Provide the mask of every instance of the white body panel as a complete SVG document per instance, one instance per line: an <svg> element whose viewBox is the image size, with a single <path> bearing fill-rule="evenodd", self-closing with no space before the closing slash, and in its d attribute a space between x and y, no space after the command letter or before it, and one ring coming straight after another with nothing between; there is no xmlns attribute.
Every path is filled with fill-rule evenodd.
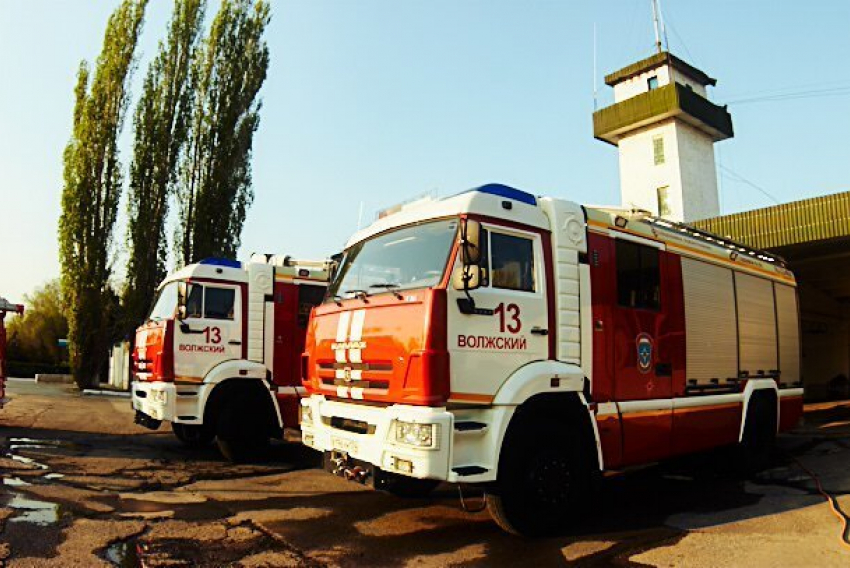
<svg viewBox="0 0 850 568"><path fill-rule="evenodd" d="M556 355L559 360L580 365L589 364L589 358L582 353L582 293L579 259L579 253L587 253L585 222L583 210L575 203L549 198L539 199L541 207L550 221L554 266L556 317L557 330L550 330L557 335L557 348ZM589 296L590 288L586 286L582 291ZM590 376L589 366L585 375Z"/></svg>

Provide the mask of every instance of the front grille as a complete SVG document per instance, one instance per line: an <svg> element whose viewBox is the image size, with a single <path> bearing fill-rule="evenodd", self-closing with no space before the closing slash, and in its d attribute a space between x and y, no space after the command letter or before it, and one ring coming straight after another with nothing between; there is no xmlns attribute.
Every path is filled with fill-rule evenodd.
<svg viewBox="0 0 850 568"><path fill-rule="evenodd" d="M329 421L331 427L337 429L359 434L375 434L376 426L363 421L341 417L334 416L329 418L322 418L326 423Z"/></svg>

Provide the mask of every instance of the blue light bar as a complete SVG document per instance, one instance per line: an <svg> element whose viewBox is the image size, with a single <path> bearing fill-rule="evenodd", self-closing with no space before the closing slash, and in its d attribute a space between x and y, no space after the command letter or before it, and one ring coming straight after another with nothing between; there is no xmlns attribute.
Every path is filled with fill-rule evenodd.
<svg viewBox="0 0 850 568"><path fill-rule="evenodd" d="M537 202L535 196L515 188L501 184L497 184L493 183L484 185L468 191L476 191L514 200L531 205L536 206Z"/></svg>
<svg viewBox="0 0 850 568"><path fill-rule="evenodd" d="M198 262L198 264L236 268L242 268L241 262L231 259L211 257L210 258L206 258Z"/></svg>

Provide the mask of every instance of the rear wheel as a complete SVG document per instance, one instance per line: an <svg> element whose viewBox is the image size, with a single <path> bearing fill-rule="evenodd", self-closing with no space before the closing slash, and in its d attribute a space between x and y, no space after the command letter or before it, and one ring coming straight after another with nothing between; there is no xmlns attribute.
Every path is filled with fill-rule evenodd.
<svg viewBox="0 0 850 568"><path fill-rule="evenodd" d="M171 425L173 431L177 438L186 446L192 448L202 448L208 446L215 437L215 433L212 429L205 425L190 425L172 422Z"/></svg>
<svg viewBox="0 0 850 568"><path fill-rule="evenodd" d="M396 496L406 498L423 498L429 496L437 487L440 483L440 480L414 478L382 471L379 489L384 490Z"/></svg>
<svg viewBox="0 0 850 568"><path fill-rule="evenodd" d="M739 448L741 469L743 474L750 475L757 473L767 468L770 464L776 437L777 421L777 415L775 399L771 396L757 394L751 397L749 404L742 438Z"/></svg>
<svg viewBox="0 0 850 568"><path fill-rule="evenodd" d="M488 511L499 526L510 533L528 536L542 536L559 534L566 530L584 509L591 489L593 472L586 448L578 429L555 421L536 421L517 424L508 431L500 460L498 480L487 496Z"/></svg>
<svg viewBox="0 0 850 568"><path fill-rule="evenodd" d="M259 460L265 457L269 444L269 418L266 411L266 401L262 400L251 391L236 393L233 399L224 403L219 409L216 424L216 437L219 450L226 459L234 463L242 463Z"/></svg>

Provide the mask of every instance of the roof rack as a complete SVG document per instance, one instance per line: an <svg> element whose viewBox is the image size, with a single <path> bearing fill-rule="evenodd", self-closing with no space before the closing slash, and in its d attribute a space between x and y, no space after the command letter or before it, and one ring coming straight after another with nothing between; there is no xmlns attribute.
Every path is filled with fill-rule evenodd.
<svg viewBox="0 0 850 568"><path fill-rule="evenodd" d="M686 234L691 237L712 243L735 252L746 254L762 261L777 264L783 268L787 268L787 261L782 257L774 253L748 246L738 242L692 226L687 224L653 216L642 210L633 210L633 217L670 231L674 231Z"/></svg>

